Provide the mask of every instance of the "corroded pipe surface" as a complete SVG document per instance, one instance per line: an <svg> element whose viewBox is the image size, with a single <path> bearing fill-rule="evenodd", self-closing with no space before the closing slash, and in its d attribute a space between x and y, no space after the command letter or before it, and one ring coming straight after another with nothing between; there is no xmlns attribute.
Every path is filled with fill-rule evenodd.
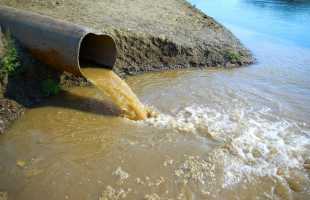
<svg viewBox="0 0 310 200"><path fill-rule="evenodd" d="M67 71L77 75L82 75L80 69L82 66L97 66L112 69L116 59L117 50L113 38L108 35L97 33L88 28L37 14L12 8L8 7L0 6L0 25L5 31L9 31L13 37L17 39L23 46L29 49L33 56L39 60L61 71Z"/></svg>

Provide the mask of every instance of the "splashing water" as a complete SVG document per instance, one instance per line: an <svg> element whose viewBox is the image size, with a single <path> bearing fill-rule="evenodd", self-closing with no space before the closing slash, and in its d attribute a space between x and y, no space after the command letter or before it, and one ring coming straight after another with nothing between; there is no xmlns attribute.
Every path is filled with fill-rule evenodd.
<svg viewBox="0 0 310 200"><path fill-rule="evenodd" d="M207 137L223 143L223 146L210 154L210 156L215 156L217 160L222 162L224 175L222 187L225 188L240 183L245 178L249 180L253 177L275 177L282 178L293 169L298 169L303 170L303 165L304 161L302 152L307 152L309 127L304 123L301 124L287 120L273 114L269 108L261 108L257 110L253 108L233 108L222 110L197 105L193 105L185 108L176 113L175 116L165 114L161 114L156 117L145 120L147 125L165 129L170 129L181 133L192 134L199 136Z"/></svg>
<svg viewBox="0 0 310 200"><path fill-rule="evenodd" d="M139 100L138 98L127 84L125 81L124 81L111 70L98 68L87 67L82 69L82 72L84 76L100 90L105 94L110 97L113 101L122 111L125 117L134 120L142 120L147 118L147 111L143 104Z"/></svg>
<svg viewBox="0 0 310 200"><path fill-rule="evenodd" d="M183 70L155 73L150 73L128 78L126 81L146 104L154 105L160 112L158 116L138 121L124 120L115 116L110 110L110 104L105 102L106 98L102 93L94 88L73 88L38 108L28 110L23 118L15 123L8 133L0 137L0 192L11 199L150 199L237 200L261 199L278 200L310 200L310 88L309 69L310 63L309 34L299 25L293 27L296 18L307 22L309 13L304 4L297 3L285 12L267 6L273 2L279 5L280 9L285 9L286 1L243 1L211 0L198 2L210 2L212 7L207 7L210 15L217 14L219 20L225 23L225 18L229 20L231 29L253 52L260 63L245 68L233 69ZM293 44L278 39L292 38L297 33L302 36ZM280 26L275 38L265 36ZM262 30L264 34L255 32L264 24L271 28ZM247 21L252 27L237 26ZM302 11L304 18L298 17ZM93 71L95 79L98 73ZM226 10L220 8L227 5ZM240 11L241 15L234 15Z"/></svg>

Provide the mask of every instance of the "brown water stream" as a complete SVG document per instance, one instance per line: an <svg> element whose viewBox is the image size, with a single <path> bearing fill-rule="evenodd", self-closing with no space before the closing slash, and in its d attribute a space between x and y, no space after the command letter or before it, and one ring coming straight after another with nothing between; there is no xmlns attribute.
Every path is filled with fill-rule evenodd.
<svg viewBox="0 0 310 200"><path fill-rule="evenodd" d="M128 78L126 82L138 96L142 103L135 97L128 97L122 92L115 94L110 89L123 90L134 96L130 89L122 84L119 79L112 74L107 74L112 80L100 80L95 71L83 72L93 77L93 81L101 83L105 94L112 93L109 98L96 88L75 88L65 91L39 107L27 110L24 116L12 126L6 134L0 136L0 197L8 196L8 200L58 200L62 199L87 200L169 200L310 200L310 91L309 4L305 1L271 1L221 0L193 1L197 6L229 27L253 53L259 63L244 68L234 69L181 70L168 72L150 73ZM127 119L120 116L120 106L130 119L145 118L142 105L153 106L160 114L155 117L137 121ZM115 103L111 103L111 95L114 99ZM123 100L117 104L119 98Z"/></svg>
<svg viewBox="0 0 310 200"><path fill-rule="evenodd" d="M232 84L234 75L242 82L248 75L240 70L237 74L234 70L182 70L170 72L151 73L127 79L128 83L146 105L152 105L163 114L141 121L133 121L119 116L119 109L101 91L94 88L74 88L64 92L40 107L29 110L6 134L0 137L0 192L6 192L10 199L41 199L52 200L56 199L93 200L127 199L131 200L144 199L148 200L167 199L203 199L226 200L237 199L245 200L252 199L309 199L309 172L303 165L309 153L307 134L310 129L308 123L290 117L290 113L279 112L271 101L255 97L252 93L244 92L253 90L247 83L243 88ZM209 88L203 89L205 85Z"/></svg>
<svg viewBox="0 0 310 200"><path fill-rule="evenodd" d="M125 117L134 120L142 120L147 118L147 110L137 97L132 91L125 81L124 81L117 75L113 71L108 69L89 67L85 67L81 69L83 75L105 94L111 98L112 102L118 106L121 110Z"/></svg>

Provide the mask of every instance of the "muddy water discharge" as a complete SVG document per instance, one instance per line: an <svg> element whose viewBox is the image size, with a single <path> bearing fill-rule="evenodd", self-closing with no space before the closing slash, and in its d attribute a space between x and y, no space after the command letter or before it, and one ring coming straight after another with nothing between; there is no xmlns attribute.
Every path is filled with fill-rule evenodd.
<svg viewBox="0 0 310 200"><path fill-rule="evenodd" d="M137 200L141 199L150 200L158 199L197 200L310 200L310 59L310 45L299 45L301 41L305 44L309 41L309 31L299 31L296 43L284 40L292 38L292 30L286 27L309 27L303 25L304 20L308 20L309 13L306 4L300 7L301 1L291 6L290 1L276 1L210 0L194 2L210 2L213 14L217 13L221 20L240 23L230 27L254 53L259 63L245 68L209 70L182 70L159 73L150 73L130 78L125 80L141 99L143 103L154 106L161 113L157 117L139 121L128 120L119 116L119 109L100 91L94 88L75 88L64 92L40 107L28 110L22 119L17 122L6 134L0 136L0 194L8 194L9 199L25 200L32 199L117 200L122 199ZM274 37L263 31L280 26L279 34ZM257 28L268 25L260 32L253 31L252 27ZM250 26L237 26L243 24L245 19ZM279 36L288 35L279 41ZM229 16L230 8L234 8Z"/></svg>
<svg viewBox="0 0 310 200"><path fill-rule="evenodd" d="M104 93L109 96L112 100L122 111L125 117L134 120L142 120L147 118L147 112L143 104L142 104L134 93L124 80L123 80L111 70L107 69L98 68L90 67L84 67L81 71L85 77L89 80Z"/></svg>
<svg viewBox="0 0 310 200"><path fill-rule="evenodd" d="M13 126L8 133L0 137L0 191L6 191L11 199L101 199L127 199L131 200L142 199L200 199L223 200L239 199L243 200L254 199L309 199L310 189L309 170L306 164L310 155L309 146L310 125L303 118L303 113L293 115L279 110L275 101L256 97L265 94L260 92L253 93L254 88L248 84L242 86L233 84L237 79L243 83L249 75L240 71L236 74L234 70L218 70L194 71L186 70L176 72L154 73L131 78L127 80L129 84L144 102L153 105L162 113L158 117L136 122L118 117L118 111L101 92L94 88L75 88L65 92L41 107L27 111L24 117ZM198 90L202 85L208 85L208 89Z"/></svg>

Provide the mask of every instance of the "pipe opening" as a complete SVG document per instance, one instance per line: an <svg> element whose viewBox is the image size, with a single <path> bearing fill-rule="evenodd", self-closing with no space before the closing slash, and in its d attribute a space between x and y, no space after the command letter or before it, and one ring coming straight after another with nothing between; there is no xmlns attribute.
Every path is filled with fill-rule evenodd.
<svg viewBox="0 0 310 200"><path fill-rule="evenodd" d="M115 43L113 39L109 36L107 35L97 35L92 33L89 33L85 36L84 36L81 42L79 56L78 60L79 58L80 68L93 66L111 69L113 68L116 58L116 52L117 52Z"/></svg>

